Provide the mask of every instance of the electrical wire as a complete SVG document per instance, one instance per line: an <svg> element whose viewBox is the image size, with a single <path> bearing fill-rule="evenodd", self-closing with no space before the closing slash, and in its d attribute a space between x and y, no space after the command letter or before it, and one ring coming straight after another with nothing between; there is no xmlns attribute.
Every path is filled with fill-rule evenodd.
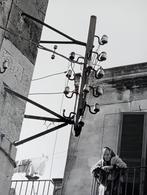
<svg viewBox="0 0 147 195"><path fill-rule="evenodd" d="M67 73L67 71L65 71L63 72L57 73L48 75L41 77L33 79L31 80L34 81L41 80L47 78L58 75L65 73Z"/></svg>
<svg viewBox="0 0 147 195"><path fill-rule="evenodd" d="M64 98L64 93L62 96L60 108L60 113L59 111L60 115L62 110Z"/></svg>
<svg viewBox="0 0 147 195"><path fill-rule="evenodd" d="M55 133L55 139L53 149L52 155L51 164L49 176L49 178L51 178L52 172L54 161L55 154L57 142L58 134L57 130ZM60 107L60 115L61 113L61 112L63 104L64 99L64 95L63 93Z"/></svg>
<svg viewBox="0 0 147 195"><path fill-rule="evenodd" d="M51 169L49 176L49 178L51 178L53 166L55 154L57 141L58 137L58 132L56 131L55 139L53 151L52 156L51 166L50 171ZM60 113L61 115L62 105L63 107L64 94L63 94L61 102ZM74 73L73 67L74 68L73 66L72 68L72 63L69 63L67 68L67 72L71 66L72 69ZM69 79L68 80L65 76L65 87L68 85ZM76 97L74 109L74 113L76 109L77 100L77 97ZM71 130L72 132L73 125L71 126ZM76 147L75 150L76 152ZM66 150L65 152L67 152ZM79 140L78 141L79 143Z"/></svg>
<svg viewBox="0 0 147 195"><path fill-rule="evenodd" d="M52 172L54 161L55 154L57 141L58 136L58 132L56 130L55 132L55 139L53 147L52 157L51 160L51 164L50 169L49 178L51 178ZM60 113L61 115L61 111L63 104L64 96L63 92L62 95L63 93L62 97L60 109ZM50 123L49 125L51 125ZM53 124L53 123L52 122L52 124ZM65 152L65 151L64 150L64 152Z"/></svg>
<svg viewBox="0 0 147 195"><path fill-rule="evenodd" d="M52 156L51 160L51 164L50 169L49 178L51 178L52 172L54 161L56 149L57 141L58 137L58 133L56 130L55 134L55 138L53 148ZM63 95L62 96L60 108L60 113L61 115L63 104L64 98L64 96L65 98L64 93L62 93ZM69 80L68 80L66 76L65 78L65 86L67 86ZM68 65L68 67L66 73L68 71L69 67ZM66 78L68 81L66 83ZM65 150L64 152L66 152Z"/></svg>

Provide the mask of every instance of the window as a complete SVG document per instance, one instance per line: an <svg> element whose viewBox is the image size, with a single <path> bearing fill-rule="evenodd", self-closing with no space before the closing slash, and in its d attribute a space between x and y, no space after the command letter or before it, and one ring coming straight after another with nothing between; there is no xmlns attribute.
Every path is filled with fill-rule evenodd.
<svg viewBox="0 0 147 195"><path fill-rule="evenodd" d="M127 163L129 167L141 166L142 147L143 134L144 118L144 114L123 114L122 128L121 137L120 151L120 155Z"/></svg>
<svg viewBox="0 0 147 195"><path fill-rule="evenodd" d="M134 195L144 195L146 189L144 189L146 185L144 185L146 181L145 169L139 168L147 166L146 153L146 117L146 113L141 113L137 112L139 113L123 113L122 116L122 122L121 129L119 137L119 144L118 148L119 154L121 157L127 164L129 168L134 167L136 168L129 169L128 192L127 194L129 194L129 190L131 191L133 187L133 185L135 185L134 190Z"/></svg>

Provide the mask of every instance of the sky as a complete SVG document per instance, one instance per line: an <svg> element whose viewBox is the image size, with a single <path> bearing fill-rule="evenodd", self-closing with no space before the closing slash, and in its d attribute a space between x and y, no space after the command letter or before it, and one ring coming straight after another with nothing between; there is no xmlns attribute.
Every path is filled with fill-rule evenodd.
<svg viewBox="0 0 147 195"><path fill-rule="evenodd" d="M46 15L45 22L50 25L74 38L87 43L88 28L89 29L90 16L94 14L97 18L96 27L96 32L95 34L101 37L104 34L108 35L109 39L108 44L100 48L100 51L106 51L108 56L106 61L101 64L104 69L119 66L147 62L147 14L146 10L147 4L147 0L69 0L49 0L48 8ZM45 176L46 178L53 177L63 177L68 145L71 126L58 130L58 132L54 132L22 145L18 147L17 160L41 156L42 154L49 156L49 162ZM33 76L33 79L39 78L48 75L66 71L69 65L68 61L57 56L51 61L51 53L40 50L39 49ZM29 95L29 98L41 104L58 113L62 114L63 109L66 109L66 115L68 116L71 111L73 111L74 103L74 98L70 99L65 98L61 93L57 95ZM64 73L57 76L47 78L42 80L32 81L30 91L30 93L42 93L63 92L67 82L65 74ZM48 122L24 119L20 140L24 138L42 131L55 125ZM64 54L68 57L72 51L83 56L85 55L85 47L72 45L58 45L57 52ZM65 38L44 27L41 40L66 40ZM26 114L46 116L52 116L47 113L27 103ZM74 70L80 71L82 67L76 65ZM46 45L48 48L53 49L53 45ZM72 82L70 81L70 85L72 88Z"/></svg>

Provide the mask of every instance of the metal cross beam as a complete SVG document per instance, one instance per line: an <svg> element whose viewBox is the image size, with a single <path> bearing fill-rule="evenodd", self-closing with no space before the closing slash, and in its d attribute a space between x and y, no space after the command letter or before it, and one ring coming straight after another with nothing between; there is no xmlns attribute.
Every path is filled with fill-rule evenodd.
<svg viewBox="0 0 147 195"><path fill-rule="evenodd" d="M75 44L82 45L81 44L81 41L80 44L79 43L79 41L47 41L41 40L40 43L47 44ZM82 44L83 46L87 46L83 44Z"/></svg>
<svg viewBox="0 0 147 195"><path fill-rule="evenodd" d="M41 120L42 120L54 122L65 122L65 119L64 121L61 119L53 118L41 116L31 115L26 115L25 113L24 118L30 119Z"/></svg>
<svg viewBox="0 0 147 195"><path fill-rule="evenodd" d="M25 16L31 19L32 20L33 20L42 25L45 26L51 30L52 30L57 33L70 40L71 40L71 42L61 41L56 42L58 41L40 41L40 43L46 43L57 44L55 43L62 44L77 44L82 46L86 46L86 43L79 41L58 30L51 26L43 22L36 18L35 18L32 16L28 14L23 12L23 13L20 15Z"/></svg>

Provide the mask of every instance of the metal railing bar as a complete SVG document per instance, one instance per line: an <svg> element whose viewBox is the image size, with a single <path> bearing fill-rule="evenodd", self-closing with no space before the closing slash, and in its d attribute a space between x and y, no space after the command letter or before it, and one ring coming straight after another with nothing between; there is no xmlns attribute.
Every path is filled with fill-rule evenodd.
<svg viewBox="0 0 147 195"><path fill-rule="evenodd" d="M32 195L33 187L33 182L32 180L31 184L32 182L31 191L30 195Z"/></svg>
<svg viewBox="0 0 147 195"><path fill-rule="evenodd" d="M40 181L38 181L37 189L36 194L38 195L40 185Z"/></svg>
<svg viewBox="0 0 147 195"><path fill-rule="evenodd" d="M21 184L19 191L19 195L21 195L21 193L23 182L20 182Z"/></svg>
<svg viewBox="0 0 147 195"><path fill-rule="evenodd" d="M114 183L114 179L111 183L111 190L110 195L113 195L113 191Z"/></svg>
<svg viewBox="0 0 147 195"><path fill-rule="evenodd" d="M43 188L43 192L42 195L44 195L46 185L46 181L45 180Z"/></svg>
<svg viewBox="0 0 147 195"><path fill-rule="evenodd" d="M121 190L120 177L122 173L122 171L120 169L119 176L119 181L117 189L117 195L119 195L120 190Z"/></svg>
<svg viewBox="0 0 147 195"><path fill-rule="evenodd" d="M28 183L27 181L27 183L25 193L25 195L27 195Z"/></svg>
<svg viewBox="0 0 147 195"><path fill-rule="evenodd" d="M50 182L49 180L48 182L48 186L47 191L47 195L49 195Z"/></svg>
<svg viewBox="0 0 147 195"><path fill-rule="evenodd" d="M128 171L127 173L125 185L125 195L127 195L127 191L128 183Z"/></svg>
<svg viewBox="0 0 147 195"><path fill-rule="evenodd" d="M17 182L16 180L14 189L18 188L17 187Z"/></svg>
<svg viewBox="0 0 147 195"><path fill-rule="evenodd" d="M136 170L135 168L133 171L133 182L132 191L132 195L134 195L135 183Z"/></svg>
<svg viewBox="0 0 147 195"><path fill-rule="evenodd" d="M34 195L35 195L35 189L34 182L36 181L32 181L32 185L31 195L33 194Z"/></svg>

